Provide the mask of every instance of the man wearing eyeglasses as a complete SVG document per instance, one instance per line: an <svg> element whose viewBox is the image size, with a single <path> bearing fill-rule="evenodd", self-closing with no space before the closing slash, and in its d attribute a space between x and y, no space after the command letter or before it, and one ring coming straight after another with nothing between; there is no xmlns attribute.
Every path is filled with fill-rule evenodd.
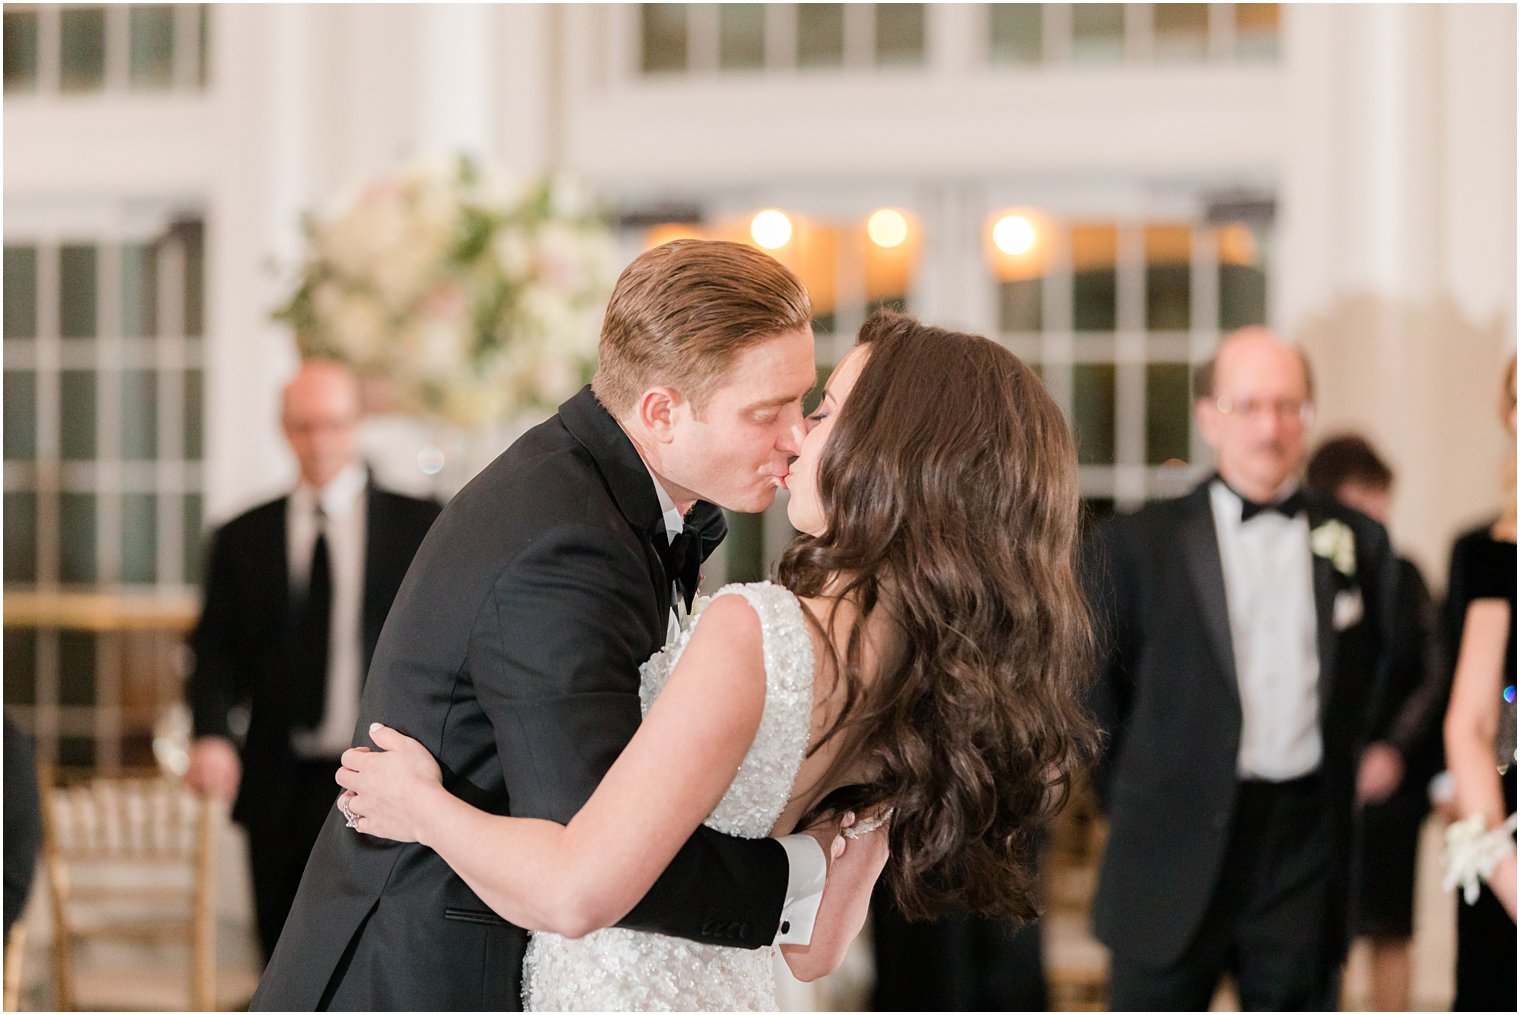
<svg viewBox="0 0 1520 1015"><path fill-rule="evenodd" d="M1259 327L1228 335L1196 376L1195 420L1219 470L1188 495L1112 519L1088 539L1085 572L1103 646L1094 706L1111 739L1097 782L1111 826L1094 913L1095 932L1112 951L1111 1006L1116 1010L1205 1010L1225 973L1234 978L1244 1010L1312 1010L1337 1008L1340 965L1345 955L1357 768L1395 641L1388 629L1395 571L1385 530L1370 518L1299 488L1313 408L1311 373L1303 351Z"/></svg>

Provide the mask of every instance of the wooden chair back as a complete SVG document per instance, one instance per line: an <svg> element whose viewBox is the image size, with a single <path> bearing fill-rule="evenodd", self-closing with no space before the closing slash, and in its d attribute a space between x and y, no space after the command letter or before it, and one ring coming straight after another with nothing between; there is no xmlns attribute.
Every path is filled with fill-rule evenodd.
<svg viewBox="0 0 1520 1015"><path fill-rule="evenodd" d="M190 952L189 1010L213 1010L215 1003L215 919L214 868L218 835L225 820L225 806L189 791L179 779L158 772L65 778L44 765L40 772L44 836L43 851L54 922L53 961L60 1010L74 1010L78 1002L74 955L77 945L90 940L183 941Z"/></svg>

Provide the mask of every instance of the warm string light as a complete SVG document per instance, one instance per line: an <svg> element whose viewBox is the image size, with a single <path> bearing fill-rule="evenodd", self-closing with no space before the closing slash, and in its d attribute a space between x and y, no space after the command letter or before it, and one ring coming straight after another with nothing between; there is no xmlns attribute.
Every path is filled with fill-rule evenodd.
<svg viewBox="0 0 1520 1015"><path fill-rule="evenodd" d="M781 211L774 209L767 209L756 214L751 222L750 233L755 242L763 248L773 250L782 248L791 240L793 229L790 219Z"/></svg>
<svg viewBox="0 0 1520 1015"><path fill-rule="evenodd" d="M867 222L867 235L873 243L882 248L895 248L904 243L907 238L909 229L907 220L901 212L892 208L882 208L871 214Z"/></svg>
<svg viewBox="0 0 1520 1015"><path fill-rule="evenodd" d="M1009 213L999 218L992 229L993 241L997 248L1005 254L1015 256L1026 254L1036 245L1036 231L1032 222L1022 215Z"/></svg>

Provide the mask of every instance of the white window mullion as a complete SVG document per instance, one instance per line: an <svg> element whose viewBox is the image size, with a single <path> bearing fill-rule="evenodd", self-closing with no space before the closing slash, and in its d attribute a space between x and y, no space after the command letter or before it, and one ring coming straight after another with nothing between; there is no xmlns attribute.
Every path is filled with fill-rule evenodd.
<svg viewBox="0 0 1520 1015"><path fill-rule="evenodd" d="M1235 3L1210 3L1208 15L1208 56L1211 61L1222 62L1233 62L1235 58L1236 40Z"/></svg>
<svg viewBox="0 0 1520 1015"><path fill-rule="evenodd" d="M1070 221L1068 217L1054 218L1049 220L1057 226L1049 240L1042 297L1042 361L1044 365L1044 383L1055 401L1068 418L1072 418L1074 401L1073 367L1075 358L1074 309L1074 274L1070 241Z"/></svg>
<svg viewBox="0 0 1520 1015"><path fill-rule="evenodd" d="M765 30L765 68L767 72L790 72L796 69L797 45L797 3L774 3L766 5Z"/></svg>
<svg viewBox="0 0 1520 1015"><path fill-rule="evenodd" d="M158 339L166 338L179 339L185 335L184 305L185 253L182 241L176 232L171 239L159 245L157 256Z"/></svg>
<svg viewBox="0 0 1520 1015"><path fill-rule="evenodd" d="M122 577L123 511L121 501L121 437L119 423L123 416L120 324L121 264L122 245L111 237L97 237L97 329L94 373L96 380L96 454L98 484L96 490L97 582L105 587L118 583Z"/></svg>
<svg viewBox="0 0 1520 1015"><path fill-rule="evenodd" d="M125 93L129 86L130 32L130 20L131 4L113 4L105 7L105 62L104 88L107 93Z"/></svg>
<svg viewBox="0 0 1520 1015"><path fill-rule="evenodd" d="M160 357L157 371L159 452L155 462L155 484L157 496L157 575L159 584L182 584L185 579L181 574L183 559L183 493L169 481L171 472L176 472L184 452L184 393L185 371L174 367L169 360L183 360L183 356L170 354L171 347L184 346L186 339L166 340L160 342Z"/></svg>
<svg viewBox="0 0 1520 1015"><path fill-rule="evenodd" d="M1146 258L1143 222L1120 222L1117 237L1116 264L1117 328L1114 344L1115 376L1115 496L1127 500L1145 497L1145 471L1143 467L1145 455L1145 373L1146 353L1145 308Z"/></svg>
<svg viewBox="0 0 1520 1015"><path fill-rule="evenodd" d="M835 321L836 349L840 344L848 348L864 321L864 308L868 298L865 275L866 271L865 252L860 237L842 234L837 249L836 280L835 290L836 300Z"/></svg>
<svg viewBox="0 0 1520 1015"><path fill-rule="evenodd" d="M37 409L37 458L38 464L37 507L37 585L40 590L57 588L60 570L60 471L57 466L60 458L61 382L61 349L59 309L60 265L60 247L55 237L45 237L37 242L37 328L38 332Z"/></svg>
<svg viewBox="0 0 1520 1015"><path fill-rule="evenodd" d="M61 20L59 7L55 5L46 5L38 7L38 94L42 96L56 96L61 90Z"/></svg>
<svg viewBox="0 0 1520 1015"><path fill-rule="evenodd" d="M1142 66L1154 62L1154 4L1148 3L1125 3L1124 18L1124 39L1125 61L1130 64Z"/></svg>
<svg viewBox="0 0 1520 1015"><path fill-rule="evenodd" d="M199 88L198 73L199 62L205 57L200 52L200 26L201 8L199 4L179 4L174 7L171 57L172 61L171 81L173 90L191 91Z"/></svg>
<svg viewBox="0 0 1520 1015"><path fill-rule="evenodd" d="M690 73L706 75L718 73L719 65L719 40L720 32L718 4L707 3L703 4L691 4L687 5L688 29L688 69Z"/></svg>
<svg viewBox="0 0 1520 1015"><path fill-rule="evenodd" d="M1194 230L1192 277L1192 326L1189 351L1190 371L1213 355L1218 343L1220 303L1220 269L1218 253L1218 227L1207 223ZM1198 392L1192 392L1189 407L1189 449L1188 462L1194 466L1207 452L1192 412L1192 398L1196 398Z"/></svg>
<svg viewBox="0 0 1520 1015"><path fill-rule="evenodd" d="M1200 363L1211 355L1219 337L1220 291L1220 268L1218 254L1218 226L1206 223L1193 228L1192 260L1190 276L1191 292L1190 310L1191 322L1189 357L1193 363Z"/></svg>
<svg viewBox="0 0 1520 1015"><path fill-rule="evenodd" d="M1068 3L1047 3L1042 6L1042 64L1058 64L1070 62L1073 48L1073 22L1072 5Z"/></svg>
<svg viewBox="0 0 1520 1015"><path fill-rule="evenodd" d="M935 76L959 78L973 68L984 68L988 61L990 30L990 7L986 4L926 4L923 9L924 21L925 67Z"/></svg>
<svg viewBox="0 0 1520 1015"><path fill-rule="evenodd" d="M851 3L844 5L844 58L843 63L846 70L866 71L875 66L875 26L876 5L867 3Z"/></svg>

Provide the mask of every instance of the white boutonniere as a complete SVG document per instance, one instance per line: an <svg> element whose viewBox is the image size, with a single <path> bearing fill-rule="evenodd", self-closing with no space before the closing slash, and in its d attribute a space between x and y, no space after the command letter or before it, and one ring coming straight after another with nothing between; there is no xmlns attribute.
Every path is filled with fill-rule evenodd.
<svg viewBox="0 0 1520 1015"><path fill-rule="evenodd" d="M681 620L681 629L685 631L689 630L698 616L712 601L712 597L708 595L699 595L694 598L690 610L685 613Z"/></svg>
<svg viewBox="0 0 1520 1015"><path fill-rule="evenodd" d="M1337 571L1349 578L1355 574L1356 563L1354 534L1346 524L1334 518L1324 522L1310 532L1310 543L1313 554L1329 561Z"/></svg>

